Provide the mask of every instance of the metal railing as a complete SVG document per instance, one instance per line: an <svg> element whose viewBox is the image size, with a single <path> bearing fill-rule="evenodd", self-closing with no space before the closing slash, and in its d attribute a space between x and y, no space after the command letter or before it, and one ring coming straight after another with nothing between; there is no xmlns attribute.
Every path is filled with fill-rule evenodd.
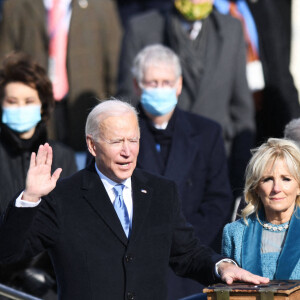
<svg viewBox="0 0 300 300"><path fill-rule="evenodd" d="M10 299L19 300L43 300L40 298L38 298L25 293L12 288L2 284L0 284L0 296L4 296Z"/></svg>

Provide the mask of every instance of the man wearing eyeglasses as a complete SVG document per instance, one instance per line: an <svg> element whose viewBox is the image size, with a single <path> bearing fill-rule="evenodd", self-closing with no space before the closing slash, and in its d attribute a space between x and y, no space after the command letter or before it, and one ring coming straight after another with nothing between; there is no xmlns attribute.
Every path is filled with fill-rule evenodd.
<svg viewBox="0 0 300 300"><path fill-rule="evenodd" d="M139 120L141 131L140 149L138 157L138 167L170 179L176 182L182 202L183 212L188 222L193 225L196 235L203 244L211 247L216 251L220 251L222 229L226 223L230 222L230 216L233 206L233 198L230 187L227 166L227 162L220 124L206 118L181 110L177 105L182 86L181 68L178 56L170 48L157 44L146 47L139 52L134 60L133 71L135 78L135 86L140 97L139 110ZM168 299L178 299L201 291L202 287L195 281L177 276L170 270L168 282Z"/></svg>

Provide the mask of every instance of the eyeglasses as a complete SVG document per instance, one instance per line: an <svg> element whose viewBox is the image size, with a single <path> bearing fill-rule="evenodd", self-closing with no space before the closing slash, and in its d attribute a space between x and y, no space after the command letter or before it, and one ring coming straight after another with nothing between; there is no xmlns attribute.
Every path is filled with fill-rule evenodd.
<svg viewBox="0 0 300 300"><path fill-rule="evenodd" d="M174 88L177 82L177 80L171 80L173 81L167 80L160 81L154 80L150 80L152 81L142 81L141 87L144 88Z"/></svg>

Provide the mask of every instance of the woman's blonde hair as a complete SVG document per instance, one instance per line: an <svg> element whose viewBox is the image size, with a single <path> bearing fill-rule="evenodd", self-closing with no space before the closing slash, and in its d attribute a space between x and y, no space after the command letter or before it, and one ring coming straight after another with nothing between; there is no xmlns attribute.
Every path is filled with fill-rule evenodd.
<svg viewBox="0 0 300 300"><path fill-rule="evenodd" d="M247 217L254 212L257 214L262 204L256 192L259 183L269 163L273 164L279 160L284 160L290 173L300 185L300 150L295 142L285 139L270 138L266 143L264 143L259 147L251 151L253 155L248 164L246 170L246 180L244 192L244 195L247 206L242 211L242 216L247 224ZM296 205L300 207L300 198L297 194L296 201Z"/></svg>

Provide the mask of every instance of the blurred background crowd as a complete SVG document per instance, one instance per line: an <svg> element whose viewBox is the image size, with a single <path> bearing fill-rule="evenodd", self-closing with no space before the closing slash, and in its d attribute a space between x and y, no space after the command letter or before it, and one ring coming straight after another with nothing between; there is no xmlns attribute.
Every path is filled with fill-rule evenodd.
<svg viewBox="0 0 300 300"><path fill-rule="evenodd" d="M54 169L58 166L63 167L63 176L68 176L92 161L86 150L84 130L86 118L92 107L100 101L114 97L135 105L139 111L141 136L138 166L173 180L178 184L183 210L188 221L195 227L197 235L202 242L220 252L222 231L225 224L235 219L243 191L245 169L251 155L250 149L259 146L269 138L282 138L286 125L294 140L300 140L300 123L292 120L300 117L299 95L300 91L300 2L296 0L6 0L0 0L0 114L0 214L4 211L8 202L24 185L31 152L36 151L39 144L49 141L54 148ZM0 266L0 282L46 299L55 299L55 279L48 256L44 254L31 260L10 266ZM201 286L193 281L180 278L169 272L169 300L179 299L201 291Z"/></svg>

